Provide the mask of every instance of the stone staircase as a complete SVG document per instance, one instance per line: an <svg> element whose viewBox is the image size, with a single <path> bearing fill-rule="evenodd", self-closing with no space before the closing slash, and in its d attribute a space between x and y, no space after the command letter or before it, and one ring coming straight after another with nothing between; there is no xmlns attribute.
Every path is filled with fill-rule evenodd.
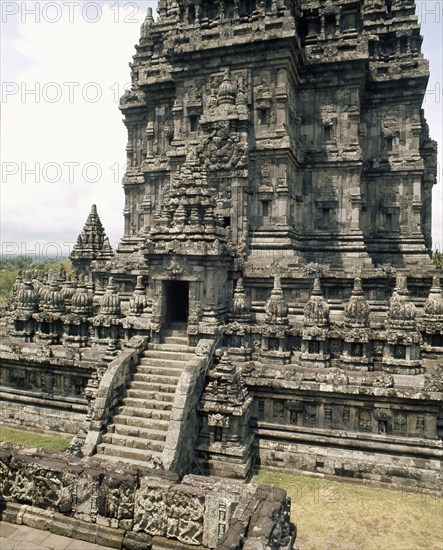
<svg viewBox="0 0 443 550"><path fill-rule="evenodd" d="M163 450L168 430L172 407L178 382L183 369L189 359L193 357L195 348L187 346L187 338L182 327L171 327L167 332L163 343L149 345L136 369L122 402L117 408L111 423L97 448L97 454L109 460L148 465L152 461L161 460Z"/></svg>

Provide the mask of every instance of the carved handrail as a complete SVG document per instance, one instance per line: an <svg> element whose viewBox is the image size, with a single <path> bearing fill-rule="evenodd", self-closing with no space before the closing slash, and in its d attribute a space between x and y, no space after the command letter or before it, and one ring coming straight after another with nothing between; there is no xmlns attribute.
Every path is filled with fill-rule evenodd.
<svg viewBox="0 0 443 550"><path fill-rule="evenodd" d="M135 336L126 344L127 348L109 365L108 369L101 380L96 396L92 410L90 423L85 443L82 450L85 456L90 456L94 454L99 443L104 429L112 416L115 407L121 396L122 390L127 386L130 381L133 367L139 363L142 353L146 350L149 339L148 337Z"/></svg>
<svg viewBox="0 0 443 550"><path fill-rule="evenodd" d="M223 335L217 335L215 339L204 339L200 340L195 351L195 356L188 361L180 377L177 387L171 413L171 418L162 457L162 461L165 468L180 475L184 474L194 459L194 451L196 436L196 408L202 392L206 374L212 363L214 353L221 341Z"/></svg>

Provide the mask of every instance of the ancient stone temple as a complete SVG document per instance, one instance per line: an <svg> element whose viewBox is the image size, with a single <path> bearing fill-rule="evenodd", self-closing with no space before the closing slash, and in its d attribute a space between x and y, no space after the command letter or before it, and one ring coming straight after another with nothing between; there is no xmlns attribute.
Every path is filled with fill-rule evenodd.
<svg viewBox="0 0 443 550"><path fill-rule="evenodd" d="M429 74L413 0L159 0L157 21L149 9L131 65L132 87L120 100L128 135L124 214L125 230L117 250L112 251L94 205L72 254L73 276L25 273L15 283L8 310L1 352L1 420L12 424L36 425L76 435L75 451L107 461L141 464L182 475L190 472L244 478L259 464L435 489L439 475L443 433L443 302L439 274L431 260L431 190L436 181L436 143L430 139L422 105Z"/></svg>

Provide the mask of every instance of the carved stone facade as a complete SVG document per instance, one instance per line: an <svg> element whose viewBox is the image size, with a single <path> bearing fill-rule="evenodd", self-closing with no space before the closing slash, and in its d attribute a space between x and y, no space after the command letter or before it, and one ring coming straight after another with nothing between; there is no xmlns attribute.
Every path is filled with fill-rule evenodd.
<svg viewBox="0 0 443 550"><path fill-rule="evenodd" d="M435 143L431 141L420 107L428 77L427 65L420 50L421 38L413 3L361 5L345 1L332 5L321 0L250 2L224 1L212 2L185 2L159 9L159 21L145 23L132 67L133 87L121 100L128 130L128 172L125 178L126 208L126 228L121 251L133 251L143 239L144 227L150 228L170 185L190 151L205 166L209 183L214 189L218 214L228 228L233 245L252 258L279 254L303 261L315 261L341 266L348 263L359 267L391 263L401 266L427 262L430 245L431 189L436 177ZM271 62L267 53L270 47L275 52ZM412 93L404 95L405 81Z"/></svg>
<svg viewBox="0 0 443 550"><path fill-rule="evenodd" d="M367 2L308 0L244 1L159 1L157 22L149 10L131 67L133 87L122 97L120 106L128 132L124 235L114 254L94 206L72 254L74 276L28 274L18 276L5 317L5 337L0 349L3 417L20 423L20 407L25 401L45 412L45 398L84 414L84 424L76 424L85 454L118 452L122 458L148 460L159 468L172 463L181 474L194 468L229 476L247 477L257 459L313 471L367 477L380 456L379 480L399 482L386 457L399 463L406 481L431 487L437 479L433 461L442 454L443 418L441 379L443 315L440 276L430 260L431 191L436 179L436 144L430 138L421 107L429 74L421 49L421 35L413 1ZM150 490L134 507L137 520L145 531L185 532L197 541L202 527L194 522L202 505L197 494L191 506L177 493L170 513L162 512L149 523L137 511ZM421 464L429 459L432 473L427 477ZM353 452L362 452L361 462L352 461ZM330 449L327 466L320 449Z"/></svg>
<svg viewBox="0 0 443 550"><path fill-rule="evenodd" d="M237 477L243 468L243 476L246 477L251 468L253 439L250 428L250 410L252 399L241 375L226 351L218 362L209 371L200 406L200 413L202 420L202 426L196 448L196 452L211 474ZM230 462L235 463L230 473Z"/></svg>
<svg viewBox="0 0 443 550"><path fill-rule="evenodd" d="M119 548L142 548L149 550L164 544L171 548L200 548L226 550L232 547L232 540L245 542L252 539L269 548L292 550L295 537L295 530L288 513L290 502L283 490L226 480L188 475L180 483L175 475L143 468L135 469L120 463L115 467L95 459L79 459L56 453L40 452L31 456L26 450L2 444L0 448L0 498L4 520L35 526L60 534L75 535L78 540Z"/></svg>

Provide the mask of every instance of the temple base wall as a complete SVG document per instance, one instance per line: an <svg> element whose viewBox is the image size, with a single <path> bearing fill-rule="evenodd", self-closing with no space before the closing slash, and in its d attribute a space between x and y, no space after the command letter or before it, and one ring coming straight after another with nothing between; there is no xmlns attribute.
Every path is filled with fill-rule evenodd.
<svg viewBox="0 0 443 550"><path fill-rule="evenodd" d="M257 445L258 462L262 468L289 469L293 474L294 470L370 482L387 484L398 487L436 491L440 490L441 458L401 456L395 452L395 445L388 445L382 450L373 449L370 443L365 450L360 449L358 442L346 449L342 446L338 438L328 446L315 445L314 441L308 444L295 440L291 442L284 437L280 438L274 433L272 439L268 439L263 436L258 438Z"/></svg>
<svg viewBox="0 0 443 550"><path fill-rule="evenodd" d="M180 483L174 474L146 467L111 463L95 458L78 459L70 455L43 451L34 452L9 444L1 444L0 449L0 508L2 520L22 524L85 541L117 548L135 549L184 548L231 550L251 539L260 545L249 548L264 548L270 545L281 550L290 550L294 547L295 529L289 519L290 503L284 490L216 478L188 475Z"/></svg>
<svg viewBox="0 0 443 550"><path fill-rule="evenodd" d="M0 423L19 427L34 428L75 435L79 432L81 427L85 420L87 411L87 405L79 402L75 403L70 403L65 400L54 400L49 404L47 399L40 398L36 396L22 395L19 391L11 392L5 392L4 387L0 394Z"/></svg>

